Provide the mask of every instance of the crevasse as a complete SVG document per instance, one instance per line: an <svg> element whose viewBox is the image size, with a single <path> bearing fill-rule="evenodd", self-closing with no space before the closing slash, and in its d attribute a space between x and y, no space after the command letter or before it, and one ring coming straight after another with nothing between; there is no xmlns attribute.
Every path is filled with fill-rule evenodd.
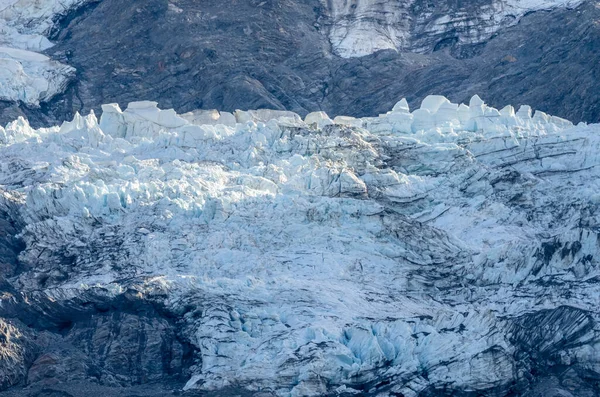
<svg viewBox="0 0 600 397"><path fill-rule="evenodd" d="M527 312L572 305L597 316L598 284L584 282L600 275L594 255L597 249L599 126L572 123L523 106L517 112L511 107L494 110L475 95L468 105L452 103L442 96L430 96L412 113L403 99L388 113L368 118L337 117L332 120L324 113L310 113L303 120L295 113L265 110L234 112L200 111L179 115L152 102L133 102L123 111L116 104L105 105L99 122L93 113L55 127L33 130L22 117L0 129L0 181L3 201L13 200L25 225L20 236L26 245L19 259L31 271L19 279L24 290L75 291L101 287L118 292L123 279L144 278L147 291L161 291L168 306L181 316L181 332L201 354L185 388L212 390L236 385L251 390L269 390L281 396L316 396L328 393L400 393L411 397L430 387L482 392L518 382L530 363L516 360L521 346L513 324ZM598 343L576 343L596 339L596 330L559 334L549 345L558 356L578 361L590 371L600 371ZM195 312L185 312L184 307L197 305Z"/></svg>

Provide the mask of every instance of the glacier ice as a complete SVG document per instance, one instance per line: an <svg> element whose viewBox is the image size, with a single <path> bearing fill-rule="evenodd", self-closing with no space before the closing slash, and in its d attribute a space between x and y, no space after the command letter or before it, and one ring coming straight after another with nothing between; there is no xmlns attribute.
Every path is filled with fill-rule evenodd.
<svg viewBox="0 0 600 397"><path fill-rule="evenodd" d="M39 53L51 47L52 43L45 37L53 25L53 20L59 15L65 14L68 10L83 5L87 0L0 0L0 100L11 101L21 101L27 104L36 106L63 91L75 72L74 68L55 61Z"/></svg>
<svg viewBox="0 0 600 397"><path fill-rule="evenodd" d="M518 23L521 17L530 12L553 9L559 7L575 7L583 2L579 0L497 0L479 4L475 2L456 5L451 3L444 8L443 2L436 6L431 4L424 6L413 0L402 2L389 2L370 0L359 0L351 2L344 0L322 1L329 11L332 20L329 34L330 40L335 52L342 57L347 58L366 56L381 50L412 50L420 53L432 51L430 38L439 37L439 41L449 37L457 39L459 44L478 44L487 40L501 28Z"/></svg>
<svg viewBox="0 0 600 397"><path fill-rule="evenodd" d="M293 113L263 110L242 112L195 111L182 116L148 101L131 103L124 111L116 104L103 105L100 121L93 113L53 127L34 130L23 117L0 129L0 202L14 202L25 225L20 236L26 245L19 259L28 271L18 279L24 291L48 288L54 298L94 288L120 292L125 279L143 279L145 292L163 296L168 307L179 316L182 332L200 352L186 389L214 390L237 385L252 391L267 390L282 396L317 396L329 393L373 393L414 396L429 388L483 391L510 385L522 378L527 364L517 361L518 342L528 338L521 320L533 311L573 306L598 316L599 285L588 281L600 277L596 253L598 249L600 126L571 123L527 107L492 109L476 96L465 106L434 95L411 113L404 99L388 113L369 118L331 117L321 111L302 119ZM600 327L558 333L543 343L564 360L574 360L600 374L600 342L581 344L578 340L599 340Z"/></svg>
<svg viewBox="0 0 600 397"><path fill-rule="evenodd" d="M75 69L52 60L44 55L29 51L4 47L0 47L0 99L4 100L19 101L30 104L37 105L41 102L46 101L65 89L70 77L74 75Z"/></svg>

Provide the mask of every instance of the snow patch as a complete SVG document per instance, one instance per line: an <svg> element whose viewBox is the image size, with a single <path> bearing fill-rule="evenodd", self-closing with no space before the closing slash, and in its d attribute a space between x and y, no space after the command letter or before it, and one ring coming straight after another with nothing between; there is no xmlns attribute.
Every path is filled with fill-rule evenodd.
<svg viewBox="0 0 600 397"><path fill-rule="evenodd" d="M75 72L74 68L60 63L38 53L48 49L53 45L45 36L53 25L54 18L84 4L87 0L0 0L0 100L11 101L20 101L29 105L37 106L42 102L47 101L57 94L63 92Z"/></svg>

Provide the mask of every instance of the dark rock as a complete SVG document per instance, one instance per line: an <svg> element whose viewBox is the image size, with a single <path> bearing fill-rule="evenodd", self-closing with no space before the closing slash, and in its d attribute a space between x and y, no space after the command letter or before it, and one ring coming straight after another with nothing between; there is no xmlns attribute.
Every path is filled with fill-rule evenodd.
<svg viewBox="0 0 600 397"><path fill-rule="evenodd" d="M144 384L172 384L176 390L187 379L189 367L194 363L194 351L188 343L180 339L174 319L155 306L151 298L129 293L112 297L101 290L92 290L86 293L79 293L74 297L36 293L27 294L15 292L9 301L5 296L0 312L0 388L18 385L44 388L59 385L86 382L109 387L125 387Z"/></svg>
<svg viewBox="0 0 600 397"><path fill-rule="evenodd" d="M48 51L49 55L78 68L77 77L64 94L36 109L5 103L1 103L0 122L4 123L23 113L36 125L55 123L72 117L74 112L98 111L102 103L117 102L123 106L134 100L156 100L163 109L172 107L181 113L200 108L226 110L261 108L288 109L302 114L323 109L331 115L369 116L390 110L397 100L406 96L412 107L418 106L423 97L433 93L447 95L451 100L465 102L476 92L493 106L530 104L539 109L575 121L595 122L600 120L598 68L600 33L596 26L600 11L595 2L587 1L575 10L559 9L549 12L536 12L526 16L515 26L503 28L491 39L480 44L461 46L450 32L430 34L418 27L436 16L455 11L451 2L436 3L428 18L419 23L423 6L414 8L413 47L399 53L388 50L361 58L343 59L333 54L328 38L329 14L318 0L304 1L265 2L259 7L251 1L224 3L213 0L203 2L201 7L193 0L179 0L176 5L183 12L174 12L162 0L148 0L142 4L106 0L95 2L62 18L51 37L58 44ZM477 1L468 10L477 11Z"/></svg>

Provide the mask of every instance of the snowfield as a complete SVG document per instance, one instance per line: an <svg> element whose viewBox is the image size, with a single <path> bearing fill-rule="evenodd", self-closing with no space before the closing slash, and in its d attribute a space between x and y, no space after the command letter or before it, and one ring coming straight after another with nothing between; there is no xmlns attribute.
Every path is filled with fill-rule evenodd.
<svg viewBox="0 0 600 397"><path fill-rule="evenodd" d="M206 110L180 115L149 102L131 103L123 112L118 105L105 105L99 122L93 113L56 127L34 130L21 118L0 129L0 208L15 208L23 222L21 262L27 271L15 280L23 291L43 291L56 302L90 289L103 289L108 294L119 294L130 279L145 279L142 293L161 297L178 321L181 333L199 352L186 389L216 390L232 386L290 396L350 395L370 392L382 396L416 396L427 390L458 390L466 393L505 389L526 379L536 362L568 364L589 374L600 374L599 277L600 125L577 125L529 108L493 110L475 96L468 106L454 104L440 96L430 96L411 114L404 99L389 112L373 118L329 117L323 113L311 113L303 120L293 113L267 110L230 113ZM536 361L523 358L525 353L537 356Z"/></svg>

